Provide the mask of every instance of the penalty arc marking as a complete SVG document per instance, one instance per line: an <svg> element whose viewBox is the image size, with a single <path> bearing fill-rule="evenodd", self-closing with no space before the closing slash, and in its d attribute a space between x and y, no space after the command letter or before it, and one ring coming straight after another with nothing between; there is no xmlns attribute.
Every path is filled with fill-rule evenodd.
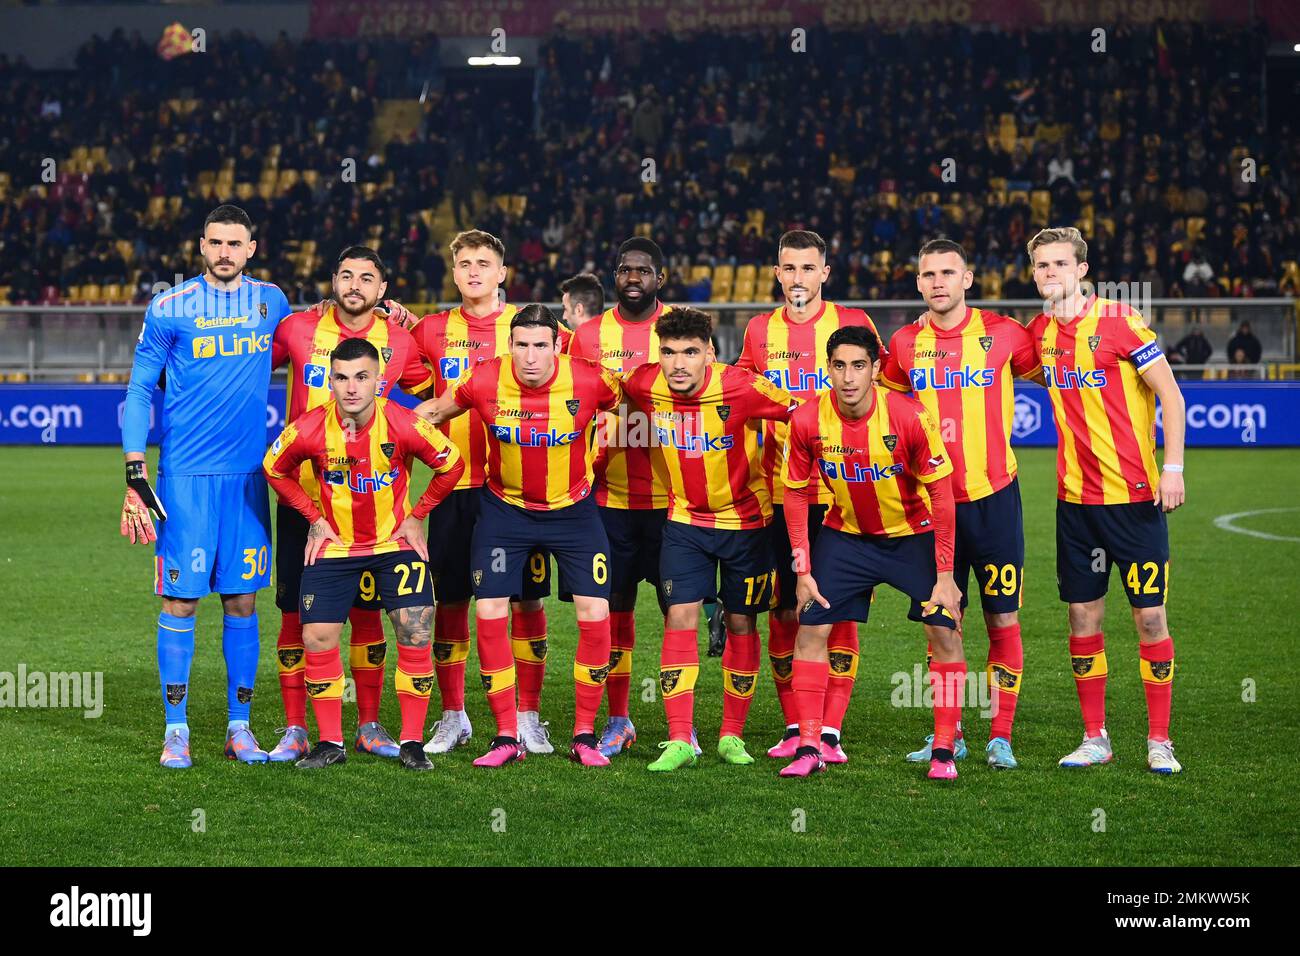
<svg viewBox="0 0 1300 956"><path fill-rule="evenodd" d="M1262 509L1222 515L1214 519L1215 526L1221 529L1267 540L1293 542L1300 542L1300 537L1293 536L1279 535L1247 528L1239 527L1234 523L1239 519L1257 515L1298 512L1300 508L1290 507L1286 508Z"/></svg>

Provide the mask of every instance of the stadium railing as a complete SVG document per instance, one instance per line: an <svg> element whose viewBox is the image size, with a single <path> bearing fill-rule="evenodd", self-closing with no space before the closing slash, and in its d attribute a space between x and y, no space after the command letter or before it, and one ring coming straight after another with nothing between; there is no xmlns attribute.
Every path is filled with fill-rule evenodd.
<svg viewBox="0 0 1300 956"><path fill-rule="evenodd" d="M0 382L119 382L128 377L144 308L139 305L101 306L0 306ZM1156 299L1136 304L1159 335L1162 346L1168 353L1193 325L1199 325L1214 351L1209 365L1176 365L1179 378L1228 379L1295 379L1300 376L1300 355L1296 351L1298 318L1297 300L1291 298L1217 299ZM733 362L740 352L745 324L752 316L773 309L773 303L752 302L732 303L687 303L714 315L719 359ZM863 308L871 315L885 339L924 310L919 300L840 301L842 305ZM1243 321L1248 322L1262 349L1262 362L1244 365L1230 365L1224 349ZM1025 323L1042 308L1038 300L975 301L976 306L1010 315ZM458 303L407 303L414 313L423 314L451 307ZM558 303L547 303L559 313Z"/></svg>

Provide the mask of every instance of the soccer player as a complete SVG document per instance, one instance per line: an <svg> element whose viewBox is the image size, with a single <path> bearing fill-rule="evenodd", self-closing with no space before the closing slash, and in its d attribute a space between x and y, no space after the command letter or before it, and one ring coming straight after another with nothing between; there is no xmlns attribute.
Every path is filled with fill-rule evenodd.
<svg viewBox="0 0 1300 956"><path fill-rule="evenodd" d="M752 372L715 362L709 316L698 310L688 308L671 311L657 319L658 362L624 375L624 392L649 414L668 472L669 503L660 556L659 583L662 603L667 605L660 677L670 739L659 746L665 751L648 769L665 773L696 762L692 731L694 691L700 665L696 631L703 600L717 596L725 609L727 637L722 659L724 698L718 752L724 763L739 765L754 763L744 746L743 729L756 684L761 646L755 617L769 609L776 580L769 532L773 512L757 452L757 429L748 426L755 419L787 420L798 399Z"/></svg>
<svg viewBox="0 0 1300 956"><path fill-rule="evenodd" d="M426 747L427 753L443 754L469 741L473 731L464 707L464 678L469 649L469 602L474 593L469 575L470 547L479 507L479 490L486 479L488 436L481 416L475 411L446 423L441 427L456 445L467 467L459 485L429 520L441 532L431 536L430 564L435 578L436 603L434 639L435 666L442 703L442 714ZM450 395L476 368L508 350L509 328L518 308L499 301L499 286L505 281L504 244L497 237L478 229L458 233L450 242L454 279L463 303L450 310L425 317L413 330L418 346L433 370L436 396ZM547 651L547 622L541 599L549 593L549 565L545 553L531 554L511 604L511 641L518 675L519 733L530 753L551 753L554 748L538 713Z"/></svg>
<svg viewBox="0 0 1300 956"><path fill-rule="evenodd" d="M127 484L120 531L134 543L155 542L155 593L163 598L157 633L159 671L166 725L161 764L175 768L191 767L187 705L198 599L215 591L221 595L228 698L227 756L250 764L268 760L248 727L260 646L255 591L270 584L269 554L271 539L268 496L259 464L264 449L272 338L277 325L291 310L281 289L243 274L257 247L249 217L239 206L221 205L207 215L199 241L204 272L155 297L148 308L135 353L122 422ZM152 392L166 371L157 492L149 484L145 451L150 424ZM155 534L150 509L160 521Z"/></svg>
<svg viewBox="0 0 1300 956"><path fill-rule="evenodd" d="M1166 516L1185 502L1184 469L1185 404L1170 367L1142 316L1126 304L1083 293L1079 283L1088 274L1087 245L1076 228L1044 228L1027 243L1036 283L1048 311L1033 319L1028 329L1042 363L1058 433L1057 570L1060 598L1069 605L1070 653L1084 724L1082 745L1059 761L1061 766L1076 767L1108 763L1114 755L1105 724L1105 690L1108 671L1102 626L1111 567L1118 563L1138 634L1140 666L1148 710L1147 763L1153 773L1181 773L1169 735L1174 653L1166 612L1170 552ZM1158 470L1155 455L1155 399L1162 407L1165 453L1163 470Z"/></svg>
<svg viewBox="0 0 1300 956"><path fill-rule="evenodd" d="M384 386L379 349L363 337L348 337L334 347L328 356L333 398L291 421L266 453L262 468L278 496L310 523L305 542L299 611L306 651L305 677L320 735L316 747L296 762L298 768L314 769L345 761L341 710L344 680L339 645L342 627L361 592L373 587L397 634L399 660L395 679L402 719L399 761L408 770L433 769L422 748L424 724L433 683L431 640L433 596L423 524L425 517L453 488L465 468L453 443L413 412L377 395ZM435 472L428 487L412 509L406 498L412 459L417 457ZM315 496L304 488L298 476L303 463L309 464L317 487Z"/></svg>
<svg viewBox="0 0 1300 956"><path fill-rule="evenodd" d="M272 366L288 365L286 422L292 423L306 412L331 400L328 356L339 343L356 337L372 342L380 358L377 396L386 398L394 381L410 394L422 395L433 383L410 332L374 314L386 291L388 273L377 252L364 246L351 246L340 252L332 280L333 299L322 308L292 314L277 328L272 344ZM295 509L282 502L276 510L276 603L282 614L277 647L279 678L287 728L281 741L270 753L271 762L296 760L307 753L305 663L302 629L298 614L303 555L309 525ZM396 759L400 748L379 722L387 647L373 574L363 576L356 607L351 610L350 665L355 682L358 722L354 746L358 750ZM318 502L319 492L310 464L303 463L300 484Z"/></svg>
<svg viewBox="0 0 1300 956"><path fill-rule="evenodd" d="M867 621L873 588L888 583L913 599L908 619L922 621L935 658L929 675L934 694L934 736L929 778L956 779L953 749L966 671L960 632L960 593L953 578L954 506L949 475L953 472L935 423L918 400L879 386L880 344L873 331L862 327L848 327L833 332L826 346L832 389L799 408L791 418L783 467L786 518L797 575L796 592L801 614L791 675L801 735L794 759L780 775L799 778L826 769L821 752L821 724L830 672L826 645L833 625L844 620ZM831 492L832 501L815 544L809 545L808 484L816 479Z"/></svg>
<svg viewBox="0 0 1300 956"><path fill-rule="evenodd" d="M917 287L929 308L920 322L904 326L893 336L881 374L881 384L914 393L938 425L950 463L956 515L954 577L966 608L969 576L973 569L989 638L987 669L989 688L996 693L986 752L987 763L998 769L1014 769L1017 765L1010 743L1023 669L1023 653L1018 613L1023 596L1024 535L1016 459L1010 443L1014 412L1013 376L1041 379L1039 361L1026 328L1012 318L968 306L964 297L974 278L962 246L946 238L926 242L919 251ZM909 761L929 762L932 742L928 738L925 747L906 756ZM954 757L961 760L968 750L959 724L954 745Z"/></svg>
<svg viewBox="0 0 1300 956"><path fill-rule="evenodd" d="M600 753L609 758L630 747L637 737L629 709L632 658L635 645L635 605L639 583L644 580L658 585L661 538L667 517L668 492L664 462L645 413L625 404L603 418L595 470L595 498L610 545L611 670L606 683L609 716L600 737ZM616 375L658 360L660 346L654 323L672 308L660 302L657 295L665 280L663 253L655 242L645 237L632 237L620 245L614 277L617 305L576 329L568 354L597 362Z"/></svg>
<svg viewBox="0 0 1300 956"><path fill-rule="evenodd" d="M604 291L599 278L590 273L579 273L560 284L563 310L562 321L573 332L590 319L601 316L604 310Z"/></svg>
<svg viewBox="0 0 1300 956"><path fill-rule="evenodd" d="M510 319L509 353L482 363L465 382L419 409L438 423L474 410L487 427L487 478L469 552L476 602L476 629L482 679L498 730L486 754L473 762L478 767L498 767L524 758L527 752L519 740L515 691L516 669L506 631L506 610L530 556L543 548L555 557L565 589L573 596L579 635L574 667L575 719L570 758L584 766L608 766L609 760L598 751L594 722L610 663L609 548L591 491L593 476L591 447L597 412L615 407L623 395L617 378L594 363L559 354L559 323L547 307L531 303Z"/></svg>
<svg viewBox="0 0 1300 956"><path fill-rule="evenodd" d="M783 234L778 243L778 261L773 270L784 296L783 304L771 312L753 317L747 325L738 366L761 374L805 402L831 386L824 361L828 337L841 327L862 326L880 336L866 312L826 302L821 293L829 274L824 240L815 232L794 229ZM795 576L790 562L784 559L790 547L783 506L784 489L780 479L786 424L768 420L762 432L762 468L772 498L773 520L770 527L777 568L776 604L769 616L769 661L786 727L782 740L768 750L768 757L789 759L794 755L799 735L791 682L791 666L798 623L795 599ZM828 644L831 667L823 725L823 757L834 764L848 761L841 744L841 729L855 681L859 655L857 624L845 620L833 626ZM814 538L831 498L819 484L809 489L810 524Z"/></svg>

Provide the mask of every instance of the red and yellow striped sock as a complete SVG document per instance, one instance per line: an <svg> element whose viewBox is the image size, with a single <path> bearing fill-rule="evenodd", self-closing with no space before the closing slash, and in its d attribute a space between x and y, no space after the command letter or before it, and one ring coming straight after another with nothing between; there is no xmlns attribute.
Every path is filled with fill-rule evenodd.
<svg viewBox="0 0 1300 956"><path fill-rule="evenodd" d="M823 726L840 732L855 684L860 648L856 622L847 621L834 624L828 639L829 676L825 693L824 711L822 717Z"/></svg>
<svg viewBox="0 0 1300 956"><path fill-rule="evenodd" d="M422 741L426 722L430 697L435 680L431 644L426 644L418 647L398 645L398 662L395 678L395 682L401 714L401 728L400 743L411 741Z"/></svg>
<svg viewBox="0 0 1300 956"><path fill-rule="evenodd" d="M342 745L342 702L344 681L340 650L336 647L327 651L306 651L305 680L306 691L310 695L312 707L318 727L319 741Z"/></svg>
<svg viewBox="0 0 1300 956"><path fill-rule="evenodd" d="M476 619L477 643L482 681L497 728L497 735L517 739L516 674L508 636L508 622L506 617L487 619L480 616Z"/></svg>
<svg viewBox="0 0 1300 956"><path fill-rule="evenodd" d="M579 637L574 666L575 694L575 713L574 736L593 733L595 717L598 712L603 689L610 667L610 618L597 621L578 621Z"/></svg>
<svg viewBox="0 0 1300 956"><path fill-rule="evenodd" d="M283 612L277 643L278 674L286 722L287 726L306 727L305 652L298 612Z"/></svg>
<svg viewBox="0 0 1300 956"><path fill-rule="evenodd" d="M1099 632L1093 635L1071 636L1068 641L1072 667L1087 737L1097 737L1105 725L1105 703L1108 668L1104 645L1104 634Z"/></svg>
<svg viewBox="0 0 1300 956"><path fill-rule="evenodd" d="M538 711L540 704L540 696L544 679L548 646L547 641L547 619L545 610L541 608L531 611L516 611L510 619L511 642L517 677L518 711Z"/></svg>
<svg viewBox="0 0 1300 956"><path fill-rule="evenodd" d="M1023 670L1023 649L1020 625L1016 623L1010 626L989 628L989 652L987 666L989 688L994 694L994 709L990 724L990 739L1001 737L1011 741L1014 718L1020 690Z"/></svg>
<svg viewBox="0 0 1300 956"><path fill-rule="evenodd" d="M378 720L385 674L387 644L380 610L353 608L350 613L351 632L349 654L349 665L355 683L359 725Z"/></svg>
<svg viewBox="0 0 1300 956"><path fill-rule="evenodd" d="M613 717L629 717L631 671L636 634L634 611L611 611L610 616L611 635L610 668L606 684L606 693L608 701L608 716Z"/></svg>
<svg viewBox="0 0 1300 956"><path fill-rule="evenodd" d="M693 723L693 692L698 677L699 665L697 634L696 629L666 630L661 654L660 687L663 698L670 739L690 742Z"/></svg>
<svg viewBox="0 0 1300 956"><path fill-rule="evenodd" d="M761 647L761 638L757 631L747 634L736 634L728 628L726 644L722 656L723 688L724 692L722 721L720 735L743 737L745 723L752 701L760 665Z"/></svg>
<svg viewBox="0 0 1300 956"><path fill-rule="evenodd" d="M1140 643L1140 667L1147 704L1149 725L1148 739L1166 742L1169 738L1169 726L1171 717L1172 685L1174 674L1174 646L1172 637L1168 637L1153 643Z"/></svg>
<svg viewBox="0 0 1300 956"><path fill-rule="evenodd" d="M783 621L774 613L769 613L769 631L768 654L777 695L786 727L796 724L798 720L792 684L792 665L795 642L798 627L797 622Z"/></svg>
<svg viewBox="0 0 1300 956"><path fill-rule="evenodd" d="M469 605L446 607L438 604L435 609L433 654L435 669L443 710L464 711L465 673L470 644L469 623Z"/></svg>

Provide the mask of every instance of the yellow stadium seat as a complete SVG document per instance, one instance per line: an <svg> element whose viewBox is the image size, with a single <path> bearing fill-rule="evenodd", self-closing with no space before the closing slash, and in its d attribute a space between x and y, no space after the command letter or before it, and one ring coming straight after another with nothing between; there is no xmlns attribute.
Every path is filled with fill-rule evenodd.
<svg viewBox="0 0 1300 956"><path fill-rule="evenodd" d="M706 279L712 280L712 268L708 265L694 265L690 271L690 280L692 284L702 281Z"/></svg>
<svg viewBox="0 0 1300 956"><path fill-rule="evenodd" d="M312 169L308 169L301 172L301 178L307 186L314 189L319 181L320 176L319 171Z"/></svg>
<svg viewBox="0 0 1300 956"><path fill-rule="evenodd" d="M274 180L270 181L264 180L258 183L257 193L260 197L268 202L275 198L276 192L276 184Z"/></svg>
<svg viewBox="0 0 1300 956"><path fill-rule="evenodd" d="M1029 195L1027 191L1023 190L1015 190L1008 192L1006 199L1008 204L1017 204L1017 203L1029 205Z"/></svg>
<svg viewBox="0 0 1300 956"><path fill-rule="evenodd" d="M746 225L754 227L760 235L763 231L765 222L765 210L761 209L752 209L747 212L747 220Z"/></svg>
<svg viewBox="0 0 1300 956"><path fill-rule="evenodd" d="M753 284L757 274L757 267L752 264L745 264L738 267L735 272L734 282L736 285L745 284Z"/></svg>
<svg viewBox="0 0 1300 956"><path fill-rule="evenodd" d="M111 284L103 287L102 292L104 301L110 304L115 304L122 300L122 286L118 284Z"/></svg>
<svg viewBox="0 0 1300 956"><path fill-rule="evenodd" d="M733 289L731 297L731 302L749 302L754 300L755 296L755 284L751 281L747 283L737 282Z"/></svg>
<svg viewBox="0 0 1300 956"><path fill-rule="evenodd" d="M79 301L89 303L97 303L102 301L102 289L96 284L88 284L81 287Z"/></svg>
<svg viewBox="0 0 1300 956"><path fill-rule="evenodd" d="M129 240L123 239L118 239L115 244L117 251L124 261L129 264L134 260L135 254L134 246Z"/></svg>
<svg viewBox="0 0 1300 956"><path fill-rule="evenodd" d="M894 210L898 208L899 204L899 195L895 192L890 191L879 194L880 198L890 210Z"/></svg>
<svg viewBox="0 0 1300 956"><path fill-rule="evenodd" d="M1034 190L1029 198L1034 222L1040 224L1045 224L1050 220L1051 198L1050 192L1046 190Z"/></svg>
<svg viewBox="0 0 1300 956"><path fill-rule="evenodd" d="M1189 217L1187 220L1187 233L1190 240L1198 241L1203 238L1206 221L1205 217Z"/></svg>
<svg viewBox="0 0 1300 956"><path fill-rule="evenodd" d="M64 302L70 303L81 301L81 286L75 285L68 287L63 297Z"/></svg>
<svg viewBox="0 0 1300 956"><path fill-rule="evenodd" d="M986 205L990 207L1000 207L1007 204L1008 196L1005 190L993 189L988 192L986 199Z"/></svg>
<svg viewBox="0 0 1300 956"><path fill-rule="evenodd" d="M652 224L648 222L638 223L635 229L635 235L642 237L651 238L652 236Z"/></svg>
<svg viewBox="0 0 1300 956"><path fill-rule="evenodd" d="M252 183L244 182L240 182L235 185L235 194L238 199L243 202L249 201L255 193L255 189Z"/></svg>
<svg viewBox="0 0 1300 956"><path fill-rule="evenodd" d="M168 197L168 210L170 214L175 215L181 213L183 202L183 197L178 195Z"/></svg>
<svg viewBox="0 0 1300 956"><path fill-rule="evenodd" d="M981 298L988 299L997 299L1001 297L1003 280L1001 276L995 272L991 272L982 278L981 291Z"/></svg>
<svg viewBox="0 0 1300 956"><path fill-rule="evenodd" d="M152 221L157 221L164 217L166 209L166 197L160 196L152 196L149 200L146 211L146 219Z"/></svg>
<svg viewBox="0 0 1300 956"><path fill-rule="evenodd" d="M280 169L278 175L277 186L277 190L279 194L285 193L296 184L300 177L298 170L288 169Z"/></svg>
<svg viewBox="0 0 1300 956"><path fill-rule="evenodd" d="M0 304L8 304L10 301L11 286L0 286Z"/></svg>

